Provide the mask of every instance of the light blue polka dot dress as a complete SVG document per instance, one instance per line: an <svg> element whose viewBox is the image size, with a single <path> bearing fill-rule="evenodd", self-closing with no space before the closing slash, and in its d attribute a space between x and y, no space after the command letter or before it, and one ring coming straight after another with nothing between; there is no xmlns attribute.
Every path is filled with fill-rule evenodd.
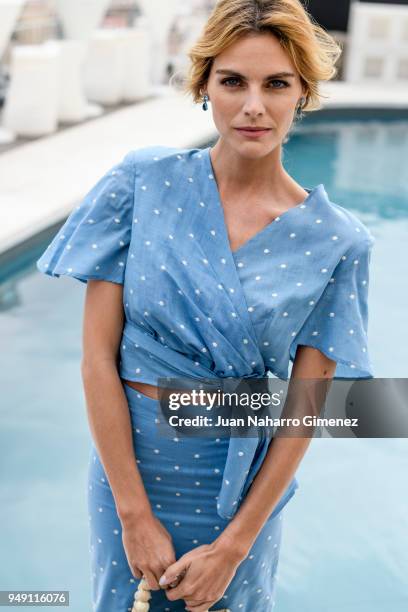
<svg viewBox="0 0 408 612"><path fill-rule="evenodd" d="M156 385L161 377L211 378L276 376L288 381L290 361L294 360L298 344L315 347L337 363L334 379L373 378L373 370L367 346L369 266L374 238L366 226L350 211L330 201L323 184L308 190L307 199L283 213L236 250L231 249L209 147L184 149L156 146L134 150L100 179L74 210L38 260L37 269L51 276L69 275L85 283L91 278L123 284L124 329L120 346L119 377ZM265 438L164 437L158 433L159 401L143 395L124 383L132 424L135 455L153 510L172 535L177 558L195 546L213 541L235 515L267 453L269 441ZM91 447L88 490L94 611L119 612L130 610L138 582L131 574L121 542L121 529L109 483L95 448ZM242 562L223 597L212 610L264 612L274 609L276 580L281 537L283 509L299 485L294 477L266 522L247 558ZM184 600L168 601L164 590L152 591L151 611L176 611L185 609Z"/></svg>

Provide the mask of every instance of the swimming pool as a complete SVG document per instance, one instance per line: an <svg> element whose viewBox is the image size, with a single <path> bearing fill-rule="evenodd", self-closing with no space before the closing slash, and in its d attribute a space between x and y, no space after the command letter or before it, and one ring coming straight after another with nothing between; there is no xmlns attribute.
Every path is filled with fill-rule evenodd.
<svg viewBox="0 0 408 612"><path fill-rule="evenodd" d="M51 279L40 274L33 264L55 232L55 227L18 249L18 256L4 264L0 289L0 332L3 342L1 377L2 392L0 441L1 499L0 589L69 589L71 610L86 612L91 609L86 500L85 496L89 435L80 374L81 320L85 286L70 278ZM315 439L298 471L299 489L287 508L278 580L277 612L401 612L408 607L408 556L405 545L408 540L408 490L399 484L408 472L406 440L335 440ZM408 301L405 258L408 233L408 183L406 167L408 148L408 118L400 116L338 114L304 119L285 146L285 168L302 186L310 188L323 182L331 200L353 210L368 226L376 239L371 263L369 344L377 377L404 377L408 375L406 316Z"/></svg>

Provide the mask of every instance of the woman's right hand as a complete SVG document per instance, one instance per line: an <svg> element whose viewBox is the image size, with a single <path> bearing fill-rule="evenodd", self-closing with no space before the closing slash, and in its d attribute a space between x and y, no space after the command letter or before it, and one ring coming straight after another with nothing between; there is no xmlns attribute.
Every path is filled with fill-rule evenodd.
<svg viewBox="0 0 408 612"><path fill-rule="evenodd" d="M173 564L176 560L175 553L171 536L167 530L160 521L152 512L141 517L132 518L122 522L122 539L129 566L135 578L140 579L144 575L149 585L150 589L157 590L164 588L159 585L158 581L169 565Z"/></svg>

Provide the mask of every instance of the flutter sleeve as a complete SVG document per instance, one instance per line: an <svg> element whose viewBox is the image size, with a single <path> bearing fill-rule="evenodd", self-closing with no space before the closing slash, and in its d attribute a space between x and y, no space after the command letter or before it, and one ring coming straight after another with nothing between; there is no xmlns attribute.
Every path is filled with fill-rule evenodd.
<svg viewBox="0 0 408 612"><path fill-rule="evenodd" d="M337 362L334 379L373 378L373 368L368 349L368 305L369 271L372 250L375 240L372 235L368 234L343 255L323 293L292 343L290 349L290 359L294 361L297 345L306 345L318 349L328 357Z"/></svg>
<svg viewBox="0 0 408 612"><path fill-rule="evenodd" d="M45 274L56 277L63 275L71 276L85 283L90 279L103 280L123 284L132 226L134 199L134 162L132 152L129 152L121 162L111 168L94 186L68 217L36 263L38 270Z"/></svg>

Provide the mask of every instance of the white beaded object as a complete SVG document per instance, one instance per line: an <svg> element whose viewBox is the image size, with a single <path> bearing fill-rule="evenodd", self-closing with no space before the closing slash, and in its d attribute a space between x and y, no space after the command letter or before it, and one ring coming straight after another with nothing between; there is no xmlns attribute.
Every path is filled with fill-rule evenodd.
<svg viewBox="0 0 408 612"><path fill-rule="evenodd" d="M137 589L134 596L134 602L132 612L149 612L150 607L149 602L151 595L149 587L146 580L143 576L140 581Z"/></svg>
<svg viewBox="0 0 408 612"><path fill-rule="evenodd" d="M144 576L140 581L137 589L134 596L134 602L132 612L149 612L150 608L149 601L151 599L151 595L149 587L147 582ZM221 609L217 611L214 610L213 612L232 612L228 609ZM206 612L211 612L210 610Z"/></svg>

